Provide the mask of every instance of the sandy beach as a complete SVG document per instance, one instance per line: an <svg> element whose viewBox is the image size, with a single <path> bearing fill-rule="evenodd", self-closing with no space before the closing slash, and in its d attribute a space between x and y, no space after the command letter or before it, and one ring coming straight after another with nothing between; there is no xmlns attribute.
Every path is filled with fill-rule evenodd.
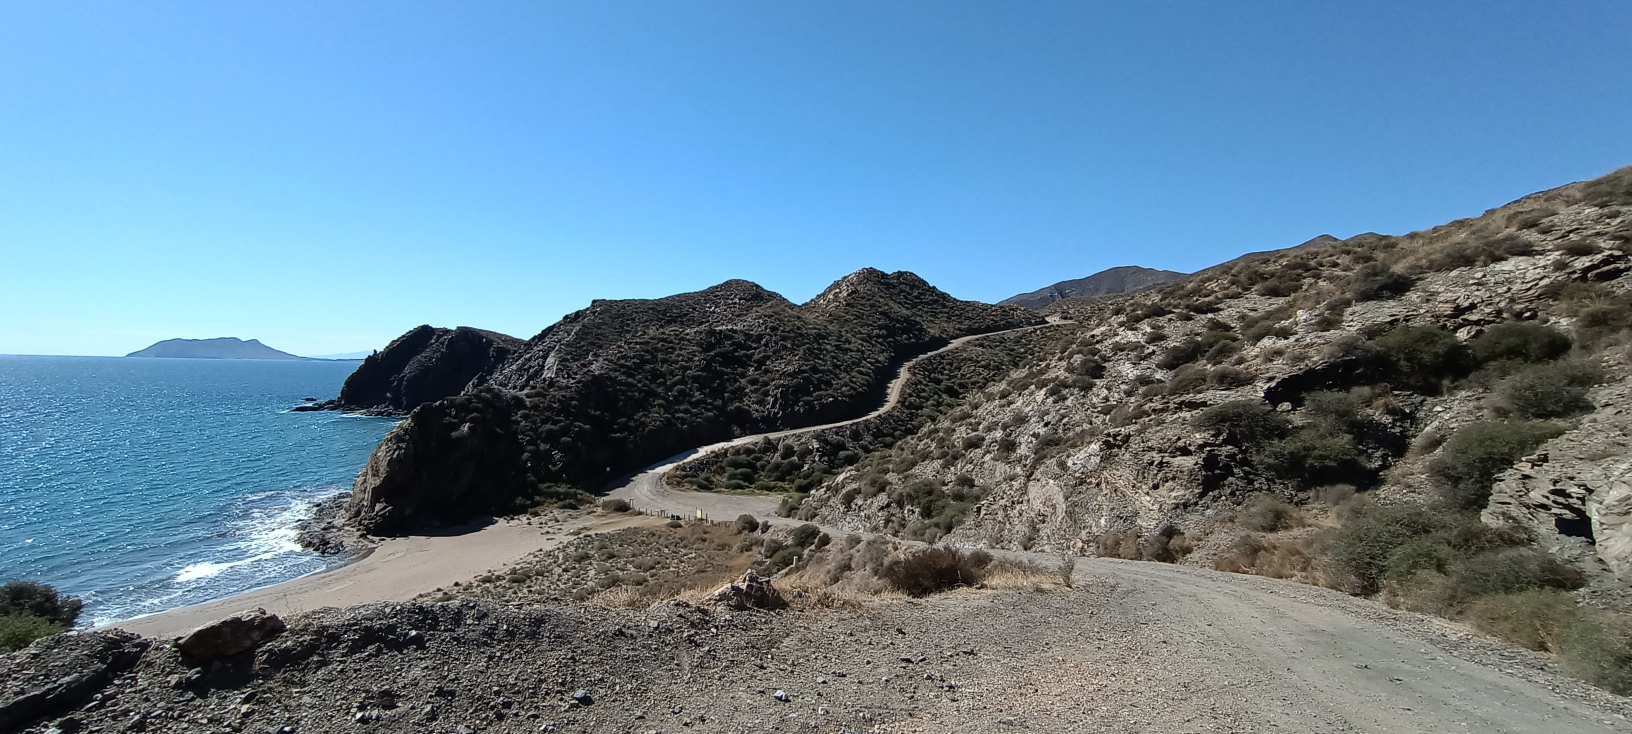
<svg viewBox="0 0 1632 734"><path fill-rule="evenodd" d="M156 638L175 638L209 622L257 607L282 616L324 607L343 607L379 601L406 600L426 592L468 580L490 570L500 570L533 551L559 545L578 535L662 522L659 518L640 515L596 515L550 525L529 524L524 520L503 520L467 533L448 535L415 535L383 540L371 553L351 563L327 571L207 603L179 608L109 626Z"/></svg>

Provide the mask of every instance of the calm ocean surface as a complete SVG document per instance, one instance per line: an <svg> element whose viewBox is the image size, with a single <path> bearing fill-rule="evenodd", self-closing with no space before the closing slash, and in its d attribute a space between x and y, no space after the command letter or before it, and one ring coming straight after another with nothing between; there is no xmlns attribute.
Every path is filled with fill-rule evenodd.
<svg viewBox="0 0 1632 734"><path fill-rule="evenodd" d="M332 398L356 363L0 356L0 579L23 578L48 582L87 601L84 622L101 624L213 599L322 570L327 562L295 544L295 523L309 515L315 501L345 490L394 421L326 413L287 413L305 397Z"/></svg>

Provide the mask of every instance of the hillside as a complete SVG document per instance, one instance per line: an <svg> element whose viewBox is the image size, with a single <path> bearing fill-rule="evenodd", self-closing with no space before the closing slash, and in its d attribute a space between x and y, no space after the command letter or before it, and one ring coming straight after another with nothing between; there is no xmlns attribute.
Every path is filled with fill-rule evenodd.
<svg viewBox="0 0 1632 734"><path fill-rule="evenodd" d="M1086 299L1135 292L1173 282L1186 277L1184 273L1133 266L1120 266L1111 268L1083 278L1062 281L1038 290L1013 296L998 303L1034 309L1041 309L1054 302L1069 299L1082 298Z"/></svg>
<svg viewBox="0 0 1632 734"><path fill-rule="evenodd" d="M1267 494L1318 525L1341 524L1342 513L1410 506L1435 523L1421 535L1509 526L1516 535L1494 544L1520 556L1526 537L1585 574L1591 588L1611 589L1632 578L1632 498L1624 481L1631 424L1620 408L1632 387L1626 332L1632 324L1632 168L1601 179L1543 192L1473 218L1399 237L1367 235L1248 257L1168 286L1110 302L1067 300L1048 310L1075 320L1075 334L964 399L955 409L819 486L794 514L832 525L984 545L1140 557L1195 546L1197 559L1244 558L1231 568L1297 577L1364 593L1420 594L1487 559L1476 552L1426 544L1431 575L1393 572L1326 555L1343 534L1282 531L1292 521L1249 522L1242 504ZM1437 609L1461 615L1469 601L1454 600Z"/></svg>
<svg viewBox="0 0 1632 734"><path fill-rule="evenodd" d="M452 379L435 387L449 397L422 404L382 443L357 481L348 513L355 523L378 533L429 523L451 522L599 488L607 479L687 448L762 430L820 423L867 412L899 361L960 336L1043 322L1041 317L1014 307L998 307L953 299L910 273L887 274L869 269L847 276L801 307L752 283L735 280L693 293L649 300L604 300L563 318L504 358L487 351L465 386ZM388 374L399 369L380 358L363 367ZM368 384L390 384L392 379L370 379Z"/></svg>
<svg viewBox="0 0 1632 734"><path fill-rule="evenodd" d="M303 360L307 358L294 355L269 347L254 339L245 340L229 337L202 339L171 339L158 342L144 349L124 355L128 357L157 358L238 359L287 360Z"/></svg>

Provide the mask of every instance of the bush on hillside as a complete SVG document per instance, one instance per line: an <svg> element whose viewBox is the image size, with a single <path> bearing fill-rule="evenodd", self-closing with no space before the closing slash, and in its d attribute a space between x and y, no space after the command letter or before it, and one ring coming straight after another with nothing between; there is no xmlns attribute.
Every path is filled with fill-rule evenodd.
<svg viewBox="0 0 1632 734"><path fill-rule="evenodd" d="M1298 527L1304 524L1303 514L1299 508L1275 496L1267 494L1260 494L1251 498L1234 513L1236 524L1247 529L1262 532L1273 532Z"/></svg>
<svg viewBox="0 0 1632 734"><path fill-rule="evenodd" d="M1577 604L1570 594L1554 589L1533 589L1520 592L1490 596L1474 600L1462 614L1462 618L1479 630L1530 649L1543 652L1556 650L1564 629L1574 623L1579 615Z"/></svg>
<svg viewBox="0 0 1632 734"><path fill-rule="evenodd" d="M1562 629L1555 649L1567 669L1573 674L1593 684L1621 695L1632 695L1632 621L1621 616L1583 611L1573 622Z"/></svg>
<svg viewBox="0 0 1632 734"><path fill-rule="evenodd" d="M1592 365L1576 363L1537 364L1523 369L1501 380L1495 387L1493 407L1499 414L1528 419L1544 419L1563 418L1591 411L1594 406L1587 396L1588 388L1601 380L1602 374Z"/></svg>
<svg viewBox="0 0 1632 734"><path fill-rule="evenodd" d="M1395 552L1412 541L1442 530L1449 524L1446 518L1419 505L1398 505L1394 506L1371 506L1352 512L1347 522L1333 534L1328 558L1334 568L1352 579L1354 593L1369 594L1377 591Z"/></svg>
<svg viewBox="0 0 1632 734"><path fill-rule="evenodd" d="M758 531L760 527L760 523L756 517L752 514L742 513L736 519L734 525L740 531L746 533L753 533Z"/></svg>
<svg viewBox="0 0 1632 734"><path fill-rule="evenodd" d="M61 594L54 588L48 585L31 581L13 580L0 587L0 615L26 614L42 618L65 628L71 627L77 622L83 607L83 602L77 598Z"/></svg>
<svg viewBox="0 0 1632 734"><path fill-rule="evenodd" d="M1451 333L1438 327L1405 325L1396 328L1376 339L1375 343L1382 356L1390 366L1396 380L1403 384L1430 394L1439 394L1445 381L1467 374L1475 364L1472 352Z"/></svg>
<svg viewBox="0 0 1632 734"><path fill-rule="evenodd" d="M1226 441L1236 446L1251 447L1286 435L1291 429L1290 421L1261 400L1235 400L1212 406L1199 413L1193 421L1193 426L1206 430L1218 430L1224 432Z"/></svg>
<svg viewBox="0 0 1632 734"><path fill-rule="evenodd" d="M907 549L888 559L880 570L880 577L896 590L909 596L921 597L960 586L971 586L979 583L983 573L993 562L991 555L983 551L977 550L967 552L943 546L932 546L925 548Z"/></svg>
<svg viewBox="0 0 1632 734"><path fill-rule="evenodd" d="M1492 326L1470 342L1469 347L1475 358L1481 363L1504 361L1541 362L1558 358L1567 353L1573 345L1568 335L1552 327L1531 321L1511 321Z"/></svg>
<svg viewBox="0 0 1632 734"><path fill-rule="evenodd" d="M1514 421L1510 422L1476 422L1461 428L1443 445L1429 466L1429 472L1448 501L1456 507L1475 510L1483 508L1489 497L1490 488L1495 476L1550 439L1563 433L1563 428L1553 424Z"/></svg>
<svg viewBox="0 0 1632 734"><path fill-rule="evenodd" d="M1348 294L1355 301L1369 301L1395 298L1409 291L1414 284L1414 279L1409 275L1395 271L1387 265L1375 262L1364 265L1351 276L1348 287Z"/></svg>
<svg viewBox="0 0 1632 734"><path fill-rule="evenodd" d="M60 633L65 630L63 626L45 617L24 613L0 613L0 652L9 652L22 649L38 639Z"/></svg>
<svg viewBox="0 0 1632 734"><path fill-rule="evenodd" d="M1219 366L1214 368L1207 374L1207 380L1210 385L1216 388L1227 389L1252 384L1253 376L1245 370L1230 366Z"/></svg>

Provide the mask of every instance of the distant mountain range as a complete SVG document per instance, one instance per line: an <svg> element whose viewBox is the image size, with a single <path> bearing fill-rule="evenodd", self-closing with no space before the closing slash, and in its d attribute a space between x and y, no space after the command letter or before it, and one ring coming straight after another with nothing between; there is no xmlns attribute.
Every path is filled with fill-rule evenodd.
<svg viewBox="0 0 1632 734"><path fill-rule="evenodd" d="M204 339L169 339L158 342L144 349L127 354L125 357L157 358L234 359L320 361L347 359L357 359L361 357L341 357L311 358L295 355L272 348L254 339L245 340L232 337L220 337Z"/></svg>
<svg viewBox="0 0 1632 734"><path fill-rule="evenodd" d="M1074 298L1089 298L1140 291L1175 281L1186 277L1185 273L1134 266L1119 266L1083 278L1062 281L1038 290L1017 295L1000 301L1000 305L1016 305L1033 309L1041 308L1056 301Z"/></svg>

